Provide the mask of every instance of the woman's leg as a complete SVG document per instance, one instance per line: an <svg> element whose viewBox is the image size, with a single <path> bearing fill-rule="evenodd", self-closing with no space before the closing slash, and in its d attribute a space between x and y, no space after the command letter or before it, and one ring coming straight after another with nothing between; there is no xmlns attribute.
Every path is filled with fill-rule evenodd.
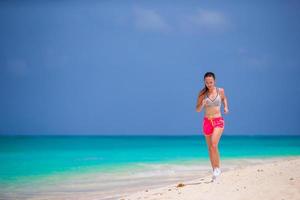
<svg viewBox="0 0 300 200"><path fill-rule="evenodd" d="M211 164L212 168L214 165L214 163L213 160L214 162L211 151L212 139L212 135L206 136L208 135L204 135L206 140L208 150Z"/></svg>
<svg viewBox="0 0 300 200"><path fill-rule="evenodd" d="M220 158L218 146L219 141L221 137L222 133L224 129L224 128L215 127L213 133L211 137L211 141L210 152L212 155L213 164L212 165L213 168L220 167Z"/></svg>

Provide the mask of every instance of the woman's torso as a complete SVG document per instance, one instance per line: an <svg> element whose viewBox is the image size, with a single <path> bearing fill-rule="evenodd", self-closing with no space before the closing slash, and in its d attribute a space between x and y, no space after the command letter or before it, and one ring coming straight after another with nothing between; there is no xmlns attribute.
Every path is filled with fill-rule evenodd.
<svg viewBox="0 0 300 200"><path fill-rule="evenodd" d="M206 96L204 98L206 99L205 112L205 117L211 118L212 117L221 117L221 98L220 94L219 89L217 86L216 89L217 89L215 93L209 95L207 91L204 95Z"/></svg>

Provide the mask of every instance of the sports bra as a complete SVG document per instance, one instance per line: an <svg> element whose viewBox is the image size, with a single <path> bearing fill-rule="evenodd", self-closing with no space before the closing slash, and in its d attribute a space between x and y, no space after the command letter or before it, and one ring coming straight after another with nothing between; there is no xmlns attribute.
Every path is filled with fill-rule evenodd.
<svg viewBox="0 0 300 200"><path fill-rule="evenodd" d="M217 97L216 95L215 99L211 100L208 96L206 92L206 100L207 98L206 105L207 107L218 106L220 107L221 105L221 98L219 94L219 89L217 86Z"/></svg>

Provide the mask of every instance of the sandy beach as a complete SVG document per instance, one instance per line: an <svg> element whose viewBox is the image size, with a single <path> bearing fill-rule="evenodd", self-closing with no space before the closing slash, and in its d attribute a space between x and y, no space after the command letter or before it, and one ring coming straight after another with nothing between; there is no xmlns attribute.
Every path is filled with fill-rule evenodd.
<svg viewBox="0 0 300 200"><path fill-rule="evenodd" d="M196 179L179 182L161 187L143 190L120 198L118 200L139 200L143 199L156 200L212 200L224 199L239 200L271 199L286 200L296 200L300 199L300 157L288 157L283 159L282 158L269 161L267 163L244 166L240 166L222 173L216 182L212 182L211 175Z"/></svg>

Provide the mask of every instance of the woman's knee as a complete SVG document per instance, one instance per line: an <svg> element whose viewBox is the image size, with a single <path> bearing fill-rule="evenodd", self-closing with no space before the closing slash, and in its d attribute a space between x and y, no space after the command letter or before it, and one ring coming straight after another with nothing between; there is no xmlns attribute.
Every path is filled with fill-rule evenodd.
<svg viewBox="0 0 300 200"><path fill-rule="evenodd" d="M216 151L218 147L218 143L214 142L213 141L209 147L209 150L212 151Z"/></svg>

